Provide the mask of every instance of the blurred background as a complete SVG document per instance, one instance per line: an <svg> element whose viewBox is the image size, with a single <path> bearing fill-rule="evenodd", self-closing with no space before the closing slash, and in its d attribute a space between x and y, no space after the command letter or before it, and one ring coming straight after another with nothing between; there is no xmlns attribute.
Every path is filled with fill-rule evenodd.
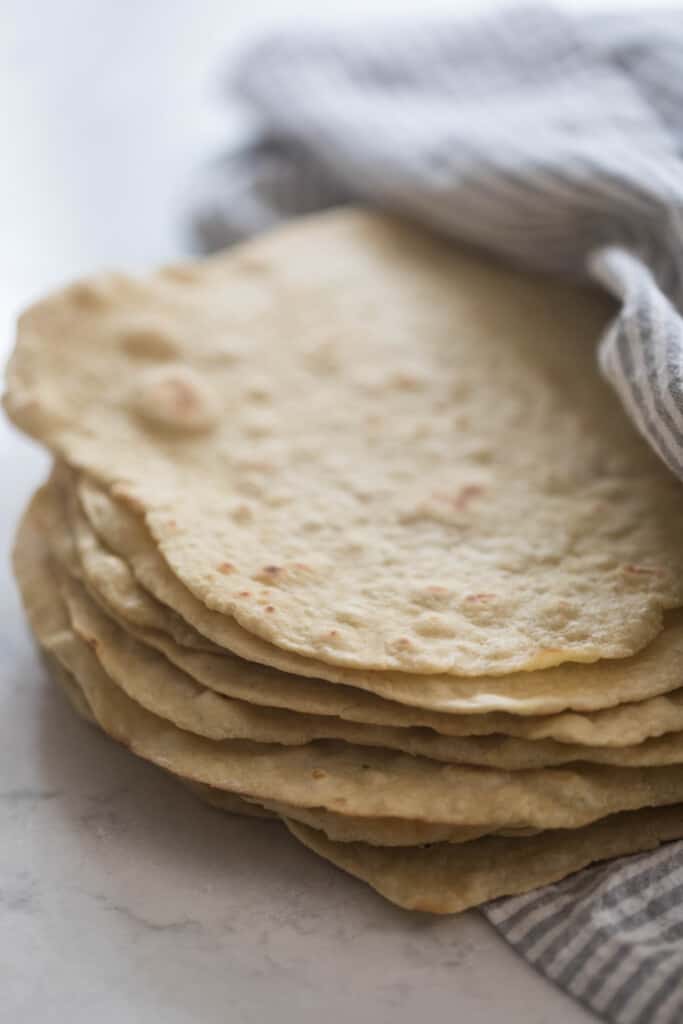
<svg viewBox="0 0 683 1024"><path fill-rule="evenodd" d="M497 9L502 4L485 0L331 0L73 0L0 0L2 27L0 46L0 99L5 135L0 168L0 359L8 351L16 312L35 296L69 278L108 264L139 267L170 259L188 249L194 172L246 131L244 112L228 101L227 79L234 58L263 31L284 25L355 20L395 19L426 12L464 16ZM556 6L573 11L653 9L663 5L621 0L566 0Z"/></svg>

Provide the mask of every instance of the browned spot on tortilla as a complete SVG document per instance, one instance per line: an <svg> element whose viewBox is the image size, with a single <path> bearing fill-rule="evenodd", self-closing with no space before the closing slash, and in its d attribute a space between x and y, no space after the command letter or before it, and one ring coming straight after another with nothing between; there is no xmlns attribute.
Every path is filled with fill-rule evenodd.
<svg viewBox="0 0 683 1024"><path fill-rule="evenodd" d="M130 329L124 332L120 340L120 345L127 354L138 359L166 360L176 358L180 348L171 336L163 329L156 326L147 325Z"/></svg>
<svg viewBox="0 0 683 1024"><path fill-rule="evenodd" d="M253 512L251 506L245 503L241 503L232 510L232 517L235 522L247 522L253 518Z"/></svg>
<svg viewBox="0 0 683 1024"><path fill-rule="evenodd" d="M485 490L483 486L478 484L468 484L461 488L459 492L451 499L454 508L458 510L464 510L471 500L481 495Z"/></svg>

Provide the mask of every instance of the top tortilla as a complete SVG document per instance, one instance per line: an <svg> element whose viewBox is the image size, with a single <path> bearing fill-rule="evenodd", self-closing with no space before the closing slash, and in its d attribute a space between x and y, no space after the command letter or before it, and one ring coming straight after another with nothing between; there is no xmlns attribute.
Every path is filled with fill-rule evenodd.
<svg viewBox="0 0 683 1024"><path fill-rule="evenodd" d="M275 646L319 661L361 669L468 675L497 674L632 655L661 631L663 610L683 605L682 488L647 448L594 368L594 346L612 307L593 292L500 267L395 221L356 212L338 212L301 221L201 264L165 270L140 281L114 274L74 286L34 306L21 319L18 346L10 366L7 410L19 426L98 479L140 512L173 573L205 604Z"/></svg>

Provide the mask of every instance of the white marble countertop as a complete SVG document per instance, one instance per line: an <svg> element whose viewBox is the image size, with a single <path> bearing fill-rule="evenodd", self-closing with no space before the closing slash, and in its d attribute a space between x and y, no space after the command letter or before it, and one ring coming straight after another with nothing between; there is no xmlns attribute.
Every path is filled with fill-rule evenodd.
<svg viewBox="0 0 683 1024"><path fill-rule="evenodd" d="M228 817L204 807L160 772L141 762L77 719L46 679L27 633L7 563L12 531L22 508L47 466L45 456L3 423L0 430L0 997L2 1019L17 1024L120 1024L166 1024L346 1021L404 1024L422 1018L486 1024L582 1024L589 1016L529 969L476 912L442 920L402 912L300 847L277 824ZM31 4L8 0L3 6L0 94L11 132L0 169L0 318L0 358L8 349L10 323L19 307L47 287L106 263L133 266L175 256L183 243L173 211L178 210L190 169L225 136L226 118L206 82L219 57L244 30L276 13L309 10L309 3L139 0L97 6L81 0Z"/></svg>

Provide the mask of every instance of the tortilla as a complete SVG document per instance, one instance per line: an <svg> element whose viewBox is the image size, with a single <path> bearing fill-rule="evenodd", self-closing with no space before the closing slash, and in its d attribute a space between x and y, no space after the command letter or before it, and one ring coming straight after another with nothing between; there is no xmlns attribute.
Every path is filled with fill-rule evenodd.
<svg viewBox="0 0 683 1024"><path fill-rule="evenodd" d="M358 819L319 809L299 808L269 800L265 805L254 805L264 812L279 818L289 817L323 832L336 842L355 842L362 833L368 836L364 841L371 844L391 847L410 846L440 842L458 843L468 842L487 834L486 830L475 827L441 827L430 824L393 819ZM189 787L198 797L217 809L231 811L233 798L231 794L204 785L193 783Z"/></svg>
<svg viewBox="0 0 683 1024"><path fill-rule="evenodd" d="M680 687L683 680L683 613L670 613L666 629L644 650L630 659L606 660L591 664L568 664L549 669L498 676L473 678L438 675L423 676L405 672L374 672L337 668L330 671L324 665L277 649L240 629L231 618L207 610L173 575L152 542L141 521L85 477L78 484L79 497L92 526L114 552L123 557L141 583L159 601L172 607L185 621L209 639L255 664L263 663L289 673L306 676L321 670L326 680L341 683L411 707L460 714L500 712L521 715L554 714L567 710L594 711L663 694Z"/></svg>
<svg viewBox="0 0 683 1024"><path fill-rule="evenodd" d="M683 734L675 733L631 747L589 747L545 741L530 741L502 736L455 738L409 728L396 729L353 723L332 717L304 715L280 709L265 708L230 699L201 686L152 649L145 647L101 613L75 580L62 579L62 592L74 633L92 648L108 676L136 702L181 728L211 739L247 739L255 742L300 745L321 739L339 739L352 744L397 750L449 763L516 770L566 764L577 761L629 766L646 766L683 763Z"/></svg>
<svg viewBox="0 0 683 1024"><path fill-rule="evenodd" d="M159 602L137 585L129 568L123 560L104 548L84 516L73 488L67 487L70 477L65 467L59 467L51 485L55 491L55 530L52 542L61 561L65 562L70 572L82 579L89 591L110 615L142 630L154 630L168 633L176 643L194 649L222 653L221 649L188 625L178 614Z"/></svg>
<svg viewBox="0 0 683 1024"><path fill-rule="evenodd" d="M294 821L286 821L291 833L308 848L350 874L366 882L387 899L403 908L439 914L456 913L499 897L515 895L555 882L597 861L655 849L663 842L683 837L683 807L677 806L634 811L616 815L575 831L546 832L525 839L491 836L461 845L438 844L427 848L385 849L364 844L335 843L320 832Z"/></svg>
<svg viewBox="0 0 683 1024"><path fill-rule="evenodd" d="M662 611L683 605L682 488L640 438L594 365L594 344L614 307L599 293L509 269L385 217L345 211L306 219L195 266L136 279L114 274L72 286L36 305L21 318L18 345L9 369L6 408L16 424L71 463L93 475L141 514L173 574L205 605L273 646L322 663L366 671L489 676L634 655L662 631ZM487 710L499 710L486 680ZM527 711L559 710L537 703Z"/></svg>

